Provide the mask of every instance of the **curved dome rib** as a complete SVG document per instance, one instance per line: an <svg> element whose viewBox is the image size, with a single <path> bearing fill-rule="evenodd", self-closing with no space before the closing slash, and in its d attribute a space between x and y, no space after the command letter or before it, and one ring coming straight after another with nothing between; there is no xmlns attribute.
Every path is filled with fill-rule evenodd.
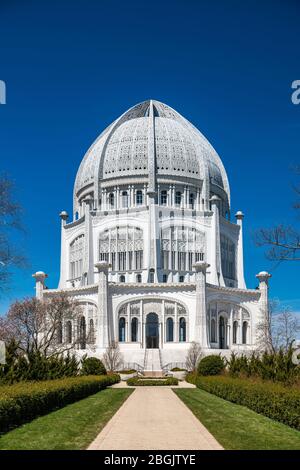
<svg viewBox="0 0 300 470"><path fill-rule="evenodd" d="M185 118L172 108L165 104L155 100L147 100L132 107L124 113L102 132L88 150L81 163L76 177L74 189L74 210L78 205L78 197L87 189L91 187L95 200L99 200L101 181L132 177L148 177L149 190L155 191L155 182L156 176L164 177L203 180L205 199L209 199L212 185L224 190L230 206L230 190L227 175L221 160L217 153L202 133Z"/></svg>

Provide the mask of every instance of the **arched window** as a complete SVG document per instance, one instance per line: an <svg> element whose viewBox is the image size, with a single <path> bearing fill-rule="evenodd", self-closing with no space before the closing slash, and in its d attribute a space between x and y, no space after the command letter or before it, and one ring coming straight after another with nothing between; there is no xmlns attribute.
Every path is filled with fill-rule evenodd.
<svg viewBox="0 0 300 470"><path fill-rule="evenodd" d="M63 340L62 323L63 322L59 321L57 327L57 344L62 344Z"/></svg>
<svg viewBox="0 0 300 470"><path fill-rule="evenodd" d="M137 318L133 318L131 322L131 341L133 342L137 342L138 338L138 320Z"/></svg>
<svg viewBox="0 0 300 470"><path fill-rule="evenodd" d="M228 279L234 280L236 277L236 255L235 253L236 249L235 245L229 238L222 234L221 235L221 256L222 270L223 276ZM229 285L229 283L226 284Z"/></svg>
<svg viewBox="0 0 300 470"><path fill-rule="evenodd" d="M239 322L235 321L233 323L233 344L237 344L237 339L238 327L238 323Z"/></svg>
<svg viewBox="0 0 300 470"><path fill-rule="evenodd" d="M84 236L83 234L75 238L75 239L70 245L70 279L77 279L81 277L82 276L83 266L83 256L84 240Z"/></svg>
<svg viewBox="0 0 300 470"><path fill-rule="evenodd" d="M186 322L185 318L181 317L179 321L179 341L181 342L185 342L186 340Z"/></svg>
<svg viewBox="0 0 300 470"><path fill-rule="evenodd" d="M72 323L69 319L66 323L66 341L68 344L72 343Z"/></svg>
<svg viewBox="0 0 300 470"><path fill-rule="evenodd" d="M175 205L180 207L181 203L182 193L179 191L177 191L175 195Z"/></svg>
<svg viewBox="0 0 300 470"><path fill-rule="evenodd" d="M142 205L143 203L143 194L141 190L138 190L136 193L136 204L138 205Z"/></svg>
<svg viewBox="0 0 300 470"><path fill-rule="evenodd" d="M126 323L125 322L125 318L123 317L122 316L119 320L119 342L125 342L125 327Z"/></svg>
<svg viewBox="0 0 300 470"><path fill-rule="evenodd" d="M143 282L142 281L142 275L141 274L137 274L136 278L136 282L139 283Z"/></svg>
<svg viewBox="0 0 300 470"><path fill-rule="evenodd" d="M99 260L104 260L110 263L112 271L131 271L143 269L143 261L144 243L143 230L138 227L126 226L120 226L101 232L99 236Z"/></svg>
<svg viewBox="0 0 300 470"><path fill-rule="evenodd" d="M161 205L166 205L167 203L167 192L168 191L165 190L161 191L161 195L160 197L161 201Z"/></svg>
<svg viewBox="0 0 300 470"><path fill-rule="evenodd" d="M80 349L86 349L86 321L84 316L83 315L80 319L79 328L79 339Z"/></svg>
<svg viewBox="0 0 300 470"><path fill-rule="evenodd" d="M93 344L95 342L95 338L94 323L93 319L90 319L89 326L89 342Z"/></svg>
<svg viewBox="0 0 300 470"><path fill-rule="evenodd" d="M109 196L109 205L110 209L113 209L114 207L114 198L115 200L114 195L114 193L110 193Z"/></svg>
<svg viewBox="0 0 300 470"><path fill-rule="evenodd" d="M127 191L123 191L122 194L122 207L124 208L128 208L128 195Z"/></svg>
<svg viewBox="0 0 300 470"><path fill-rule="evenodd" d="M182 225L183 226L171 226L163 228L160 233L161 261L161 266L163 270L169 270L176 271L182 274L187 271L193 272L193 266L196 261L204 260L205 242L205 234L193 228Z"/></svg>
<svg viewBox="0 0 300 470"><path fill-rule="evenodd" d="M226 326L225 321L223 316L220 316L219 319L219 348L221 349L225 349L226 347Z"/></svg>
<svg viewBox="0 0 300 470"><path fill-rule="evenodd" d="M189 207L192 209L194 209L194 204L195 198L193 193L190 193L189 196Z"/></svg>
<svg viewBox="0 0 300 470"><path fill-rule="evenodd" d="M216 323L215 319L211 319L211 330L210 332L211 342L214 343L216 342Z"/></svg>
<svg viewBox="0 0 300 470"><path fill-rule="evenodd" d="M243 344L247 344L248 328L248 322L246 321L243 322L242 331L242 342Z"/></svg>
<svg viewBox="0 0 300 470"><path fill-rule="evenodd" d="M123 283L125 282L125 277L126 276L122 275L120 277L120 282L124 282Z"/></svg>
<svg viewBox="0 0 300 470"><path fill-rule="evenodd" d="M171 342L173 341L173 337L174 323L172 318L168 318L166 324L166 340L167 342Z"/></svg>

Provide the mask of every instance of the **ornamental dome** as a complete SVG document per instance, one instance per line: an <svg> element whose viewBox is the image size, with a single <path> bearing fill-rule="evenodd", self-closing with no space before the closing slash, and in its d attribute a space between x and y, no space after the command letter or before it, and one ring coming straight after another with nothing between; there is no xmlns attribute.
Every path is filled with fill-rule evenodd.
<svg viewBox="0 0 300 470"><path fill-rule="evenodd" d="M99 197L101 185L112 183L116 180L121 184L123 180L130 178L148 180L148 191L155 191L157 181L179 181L183 183L189 181L200 180L206 189L204 192L209 200L211 194L222 192L230 205L230 193L228 179L223 165L217 153L207 140L191 123L169 106L158 101L148 100L136 105L127 111L102 132L88 150L82 161L77 174L74 189L74 211L78 206L80 201L87 193L92 194L96 202Z"/></svg>

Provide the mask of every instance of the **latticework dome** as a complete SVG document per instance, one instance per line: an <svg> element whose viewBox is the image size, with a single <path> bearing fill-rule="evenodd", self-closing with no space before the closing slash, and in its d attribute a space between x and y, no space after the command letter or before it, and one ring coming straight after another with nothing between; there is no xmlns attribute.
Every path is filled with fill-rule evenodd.
<svg viewBox="0 0 300 470"><path fill-rule="evenodd" d="M206 188L207 198L212 193L211 186L217 187L224 192L229 205L230 194L227 176L222 163L217 153L207 140L191 123L170 107L160 102L152 100L147 100L131 108L104 130L88 150L78 170L74 190L74 203L76 207L80 197L87 192L93 193L95 200L100 193L101 182L140 177L148 179L149 188L155 191L155 182L157 178L179 180L183 181L192 180L201 180Z"/></svg>

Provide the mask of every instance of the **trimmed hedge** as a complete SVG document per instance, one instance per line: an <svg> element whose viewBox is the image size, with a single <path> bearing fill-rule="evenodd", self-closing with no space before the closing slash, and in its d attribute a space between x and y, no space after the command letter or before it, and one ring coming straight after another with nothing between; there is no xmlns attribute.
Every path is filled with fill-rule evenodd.
<svg viewBox="0 0 300 470"><path fill-rule="evenodd" d="M104 365L101 360L95 357L86 357L82 359L82 362L81 375L106 375L107 373L106 369Z"/></svg>
<svg viewBox="0 0 300 470"><path fill-rule="evenodd" d="M222 373L225 368L225 364L223 358L219 355L209 355L200 360L197 370L199 375L206 376L218 375Z"/></svg>
<svg viewBox="0 0 300 470"><path fill-rule="evenodd" d="M197 387L224 399L237 404L245 406L254 411L267 417L285 424L294 428L300 431L300 390L295 387L288 388L279 383L263 382L255 382L250 380L230 377L226 376L210 377L205 377L193 374L190 374L187 379L189 382L194 383Z"/></svg>
<svg viewBox="0 0 300 470"><path fill-rule="evenodd" d="M86 376L39 382L23 382L12 385L5 385L0 387L0 432L5 432L14 427L69 404L82 399L99 391L119 381L119 375L108 375L106 376Z"/></svg>
<svg viewBox="0 0 300 470"><path fill-rule="evenodd" d="M137 377L134 377L127 380L127 385L132 386L163 386L178 385L178 379L171 377L170 377L163 379L159 379L151 378L149 379Z"/></svg>

